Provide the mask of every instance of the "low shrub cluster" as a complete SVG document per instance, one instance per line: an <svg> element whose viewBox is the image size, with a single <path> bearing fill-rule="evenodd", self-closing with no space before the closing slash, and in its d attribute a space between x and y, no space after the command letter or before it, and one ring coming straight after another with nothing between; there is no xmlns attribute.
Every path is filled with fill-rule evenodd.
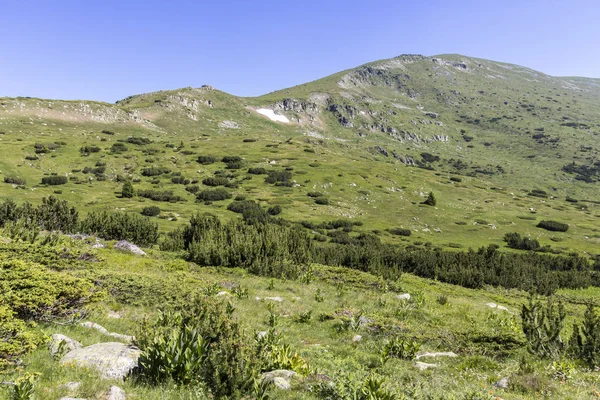
<svg viewBox="0 0 600 400"><path fill-rule="evenodd" d="M142 137L128 137L126 140L126 142L131 144L138 145L147 145L152 143L152 141L150 139Z"/></svg>
<svg viewBox="0 0 600 400"><path fill-rule="evenodd" d="M555 221L547 220L543 220L538 223L537 227L539 227L550 231L565 232L568 230L569 226L568 224L563 223Z"/></svg>
<svg viewBox="0 0 600 400"><path fill-rule="evenodd" d="M402 228L391 228L388 230L392 235L401 236L409 236L411 235L411 231L410 229Z"/></svg>
<svg viewBox="0 0 600 400"><path fill-rule="evenodd" d="M148 177L152 176L156 176L165 174L169 174L171 171L169 168L165 167L147 167L143 169L142 168L141 174Z"/></svg>
<svg viewBox="0 0 600 400"><path fill-rule="evenodd" d="M215 163L217 160L218 159L214 156L210 155L201 155L197 158L197 162L203 165L206 165Z"/></svg>
<svg viewBox="0 0 600 400"><path fill-rule="evenodd" d="M169 202L174 203L180 201L186 201L186 199L178 195L175 195L172 190L159 191L161 190L145 189L147 190L138 190L137 193L139 197L147 198L154 201Z"/></svg>
<svg viewBox="0 0 600 400"><path fill-rule="evenodd" d="M158 224L154 223L148 218L135 213L113 212L92 212L81 222L80 226L81 232L95 235L110 240L127 240L141 246L148 246L157 243L159 235Z"/></svg>
<svg viewBox="0 0 600 400"><path fill-rule="evenodd" d="M515 249L522 250L537 250L541 248L540 244L539 244L538 240L526 237L522 237L519 233L514 232L512 233L507 233L504 237L504 241L507 242L508 247Z"/></svg>
<svg viewBox="0 0 600 400"><path fill-rule="evenodd" d="M278 186L293 186L291 181L292 177L292 172L283 170L285 171L268 171L267 176L265 179L265 183L274 184Z"/></svg>
<svg viewBox="0 0 600 400"><path fill-rule="evenodd" d="M26 180L22 178L14 176L5 176L4 178L4 182L6 183L20 185L26 185Z"/></svg>
<svg viewBox="0 0 600 400"><path fill-rule="evenodd" d="M229 183L229 180L225 177L219 176L215 176L217 177L209 177L202 180L202 183L207 186L217 187L218 186L223 186Z"/></svg>
<svg viewBox="0 0 600 400"><path fill-rule="evenodd" d="M142 215L151 217L160 215L161 210L160 209L158 206L150 206L148 207L144 207L141 212Z"/></svg>
<svg viewBox="0 0 600 400"><path fill-rule="evenodd" d="M25 203L18 205L10 199L0 204L0 227L4 227L8 224L20 224L27 229L37 229L53 231L61 231L67 233L76 231L78 226L78 213L74 207L69 207L68 202L64 200L60 200L53 196L42 199L42 203L35 207L29 203Z"/></svg>
<svg viewBox="0 0 600 400"><path fill-rule="evenodd" d="M218 188L216 189L208 189L200 191L196 195L197 200L204 201L217 201L229 199L232 197L232 194L224 188Z"/></svg>
<svg viewBox="0 0 600 400"><path fill-rule="evenodd" d="M68 180L66 176L61 176L53 175L51 176L43 177L41 183L47 185L60 185L65 184L69 181Z"/></svg>

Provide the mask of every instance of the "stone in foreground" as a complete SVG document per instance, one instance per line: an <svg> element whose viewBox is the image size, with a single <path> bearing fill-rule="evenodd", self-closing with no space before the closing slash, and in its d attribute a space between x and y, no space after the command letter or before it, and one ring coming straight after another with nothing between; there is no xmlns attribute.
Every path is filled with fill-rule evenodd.
<svg viewBox="0 0 600 400"><path fill-rule="evenodd" d="M60 361L61 365L73 364L82 367L91 368L97 370L103 379L123 379L137 366L139 357L141 351L135 347L116 342L108 342L104 343L99 343L89 346L73 350L66 354Z"/></svg>

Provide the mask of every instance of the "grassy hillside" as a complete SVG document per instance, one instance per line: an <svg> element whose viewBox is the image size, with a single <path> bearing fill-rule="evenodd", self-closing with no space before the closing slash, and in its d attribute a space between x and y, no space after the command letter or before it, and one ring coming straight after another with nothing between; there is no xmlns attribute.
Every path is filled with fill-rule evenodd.
<svg viewBox="0 0 600 400"><path fill-rule="evenodd" d="M231 184L230 193L259 201L265 206L282 205L284 218L296 221L347 218L362 221L364 231L379 230L386 241L397 241L383 229L399 227L412 230L411 241L464 248L501 243L506 232L520 232L558 249L593 252L600 239L598 231L598 159L596 141L600 123L597 82L591 79L550 77L523 67L455 55L431 57L403 56L358 67L323 79L256 98L238 98L208 87L156 92L127 98L114 105L93 102L28 99L2 99L0 111L0 144L4 156L0 162L1 178L22 178L26 185L4 184L0 197L37 202L52 193L83 206L82 210L121 209L136 212L153 201L141 198L125 199L118 198L123 179L133 180L136 189L168 190L185 200L155 203L163 210L162 215L179 221L160 220L165 230L175 226L196 211L208 211L230 218L226 201L204 205L171 180L173 172L204 188L202 180L225 168L225 163L202 165L196 161L199 155L227 156L236 154L244 159L239 170L225 170ZM292 171L291 188L264 184L264 176L245 173L251 167ZM535 227L540 220L568 221L570 227L567 233L550 233ZM264 106L288 117L292 123L273 122L253 110ZM40 185L42 177L54 174L68 176L68 183L57 187ZM171 171L157 176L142 176L144 167L159 166ZM317 205L306 193L320 191L328 198L328 205ZM419 205L432 190L439 200L435 208ZM148 138L150 143L130 144L129 138ZM124 141L126 150L114 151L113 145ZM97 152L87 153L84 146L100 148Z"/></svg>

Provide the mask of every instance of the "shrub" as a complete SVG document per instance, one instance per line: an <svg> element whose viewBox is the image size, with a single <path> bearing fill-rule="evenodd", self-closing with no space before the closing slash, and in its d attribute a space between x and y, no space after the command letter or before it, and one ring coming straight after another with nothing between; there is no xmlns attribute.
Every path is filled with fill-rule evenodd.
<svg viewBox="0 0 600 400"><path fill-rule="evenodd" d="M126 145L124 143L118 142L119 143L115 143L111 146L110 151L114 153L122 153L127 151L128 149Z"/></svg>
<svg viewBox="0 0 600 400"><path fill-rule="evenodd" d="M22 260L12 259L12 260L0 262L0 287L4 287L3 304L11 308L19 318L47 321L59 318L68 318L81 313L84 305L95 298L92 284L86 280L74 277L70 274L51 270L39 264Z"/></svg>
<svg viewBox="0 0 600 400"><path fill-rule="evenodd" d="M144 207L141 212L142 215L151 217L159 215L161 211L159 207L157 206L147 206L149 207Z"/></svg>
<svg viewBox="0 0 600 400"><path fill-rule="evenodd" d="M92 153L96 153L100 152L101 148L95 145L85 145L80 148L80 153L83 155L88 155ZM37 153L37 148L36 151Z"/></svg>
<svg viewBox="0 0 600 400"><path fill-rule="evenodd" d="M532 189L528 195L530 196L543 198L547 198L548 196L547 192L537 189Z"/></svg>
<svg viewBox="0 0 600 400"><path fill-rule="evenodd" d="M138 190L138 197L148 198L154 201L170 202L173 203L180 201L185 201L185 198L174 194L172 190L161 191L157 190L147 189L149 190Z"/></svg>
<svg viewBox="0 0 600 400"><path fill-rule="evenodd" d="M207 186L213 186L211 187L221 186L225 185L229 183L229 181L226 177L218 176L216 177L209 177L202 180L202 183Z"/></svg>
<svg viewBox="0 0 600 400"><path fill-rule="evenodd" d="M150 139L142 137L130 137L126 139L126 142L131 144L138 145L147 145L153 142Z"/></svg>
<svg viewBox="0 0 600 400"><path fill-rule="evenodd" d="M217 161L216 157L209 155L201 155L197 158L197 162L201 164L206 165L214 163Z"/></svg>
<svg viewBox="0 0 600 400"><path fill-rule="evenodd" d="M316 204L323 205L328 205L329 203L329 199L325 197L318 197L314 200Z"/></svg>
<svg viewBox="0 0 600 400"><path fill-rule="evenodd" d="M393 228L389 229L389 231L391 234L399 236L409 236L411 235L411 231L410 229L400 228Z"/></svg>
<svg viewBox="0 0 600 400"><path fill-rule="evenodd" d="M566 312L563 303L550 300L544 305L532 295L529 301L529 305L523 305L521 311L522 329L527 341L527 350L532 354L547 358L558 359L565 349L564 344L561 338L560 334L564 326L564 320L566 316Z"/></svg>
<svg viewBox="0 0 600 400"><path fill-rule="evenodd" d="M4 182L6 183L20 185L24 185L26 184L26 180L22 178L13 176L5 176L4 178Z"/></svg>
<svg viewBox="0 0 600 400"><path fill-rule="evenodd" d="M181 176L174 176L171 178L171 182L175 184L179 184L188 185L191 181Z"/></svg>
<svg viewBox="0 0 600 400"><path fill-rule="evenodd" d="M59 185L66 184L68 180L69 179L65 176L50 176L46 177L43 177L41 182L42 184L51 185Z"/></svg>
<svg viewBox="0 0 600 400"><path fill-rule="evenodd" d="M243 168L243 162L241 161L231 161L226 164L226 169L230 169L235 170Z"/></svg>
<svg viewBox="0 0 600 400"><path fill-rule="evenodd" d="M568 224L558 222L549 220L545 221L540 221L537 226L537 227L545 229L550 231L565 232L568 230L569 226Z"/></svg>
<svg viewBox="0 0 600 400"><path fill-rule="evenodd" d="M196 195L197 200L204 201L217 201L229 199L232 197L232 194L224 188L218 188L216 189L208 189L200 191Z"/></svg>
<svg viewBox="0 0 600 400"><path fill-rule="evenodd" d="M30 229L55 231L61 231L67 233L73 232L77 229L78 223L78 214L75 208L69 208L68 202L64 200L60 200L53 196L42 199L42 203L35 208L29 203L24 203L19 206L11 200L6 201L0 205L0 227L5 227L8 223L21 224L23 228Z"/></svg>
<svg viewBox="0 0 600 400"><path fill-rule="evenodd" d="M267 172L265 168L259 167L252 167L247 170L248 174L260 175L261 174L267 174Z"/></svg>
<svg viewBox="0 0 600 400"><path fill-rule="evenodd" d="M280 205L276 205L274 206L269 208L267 211L268 214L273 216L278 215L282 212L282 208Z"/></svg>
<svg viewBox="0 0 600 400"><path fill-rule="evenodd" d="M148 176L148 177L152 176L156 176L170 173L171 171L169 168L165 167L147 167L143 169L142 168L141 174L144 176Z"/></svg>
<svg viewBox="0 0 600 400"><path fill-rule="evenodd" d="M102 130L102 133L109 135L114 135L116 134L112 131L108 130Z"/></svg>
<svg viewBox="0 0 600 400"><path fill-rule="evenodd" d="M8 364L14 363L22 355L30 352L43 343L44 339L42 335L29 329L24 321L17 319L13 310L5 305L0 305L0 371Z"/></svg>
<svg viewBox="0 0 600 400"><path fill-rule="evenodd" d="M225 156L220 160L224 163L237 162L241 162L242 160L243 159L239 156Z"/></svg>
<svg viewBox="0 0 600 400"><path fill-rule="evenodd" d="M267 177L265 178L265 182L271 184L291 184L292 173L289 171L268 171Z"/></svg>
<svg viewBox="0 0 600 400"><path fill-rule="evenodd" d="M433 193L434 192L429 192L427 199L420 204L423 204L431 206L435 206L437 203L437 201Z"/></svg>
<svg viewBox="0 0 600 400"><path fill-rule="evenodd" d="M525 238L521 237L521 235L517 233L507 233L504 237L504 241L507 242L508 247L521 250L536 250L541 247L539 243L536 239Z"/></svg>
<svg viewBox="0 0 600 400"><path fill-rule="evenodd" d="M129 182L128 180L123 183L123 184L121 192L121 197L124 198L133 198L135 195L135 191L133 185L130 180Z"/></svg>
<svg viewBox="0 0 600 400"><path fill-rule="evenodd" d="M158 224L154 223L148 218L137 214L120 212L92 212L81 222L80 227L81 232L91 234L95 234L103 238L110 240L127 240L135 243L141 246L148 246L157 243L159 235L158 228Z"/></svg>
<svg viewBox="0 0 600 400"><path fill-rule="evenodd" d="M254 382L261 371L262 361L257 352L251 345L251 339L245 336L239 324L234 320L226 307L212 299L204 298L197 298L175 313L163 313L154 321L145 321L140 327L136 336L136 345L142 350L139 373L141 378L157 384L172 380L179 384L204 384L208 389L215 399L238 398L250 393Z"/></svg>
<svg viewBox="0 0 600 400"><path fill-rule="evenodd" d="M185 189L186 191L193 194L197 193L200 189L201 188L197 185L189 185L185 187Z"/></svg>
<svg viewBox="0 0 600 400"><path fill-rule="evenodd" d="M321 192L309 192L308 191L307 196L314 198L322 197L326 195L325 194Z"/></svg>
<svg viewBox="0 0 600 400"><path fill-rule="evenodd" d="M410 360L414 359L418 352L421 346L420 343L413 339L397 337L394 337L386 343L383 347L381 351L381 355L382 363L383 365L390 357L396 358Z"/></svg>

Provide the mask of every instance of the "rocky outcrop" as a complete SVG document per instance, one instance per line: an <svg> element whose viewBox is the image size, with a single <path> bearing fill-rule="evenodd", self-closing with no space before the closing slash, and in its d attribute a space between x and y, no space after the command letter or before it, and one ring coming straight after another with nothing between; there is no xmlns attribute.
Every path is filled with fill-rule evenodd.
<svg viewBox="0 0 600 400"><path fill-rule="evenodd" d="M138 365L138 361L140 354L140 350L133 346L126 345L119 342L107 342L105 343L98 343L93 345L72 350L65 355L60 361L60 365L74 365L82 367L95 369L103 379L123 379Z"/></svg>
<svg viewBox="0 0 600 400"><path fill-rule="evenodd" d="M76 349L83 347L81 343L64 335L60 334L53 334L49 343L48 342L48 346L50 353L53 357L59 355L62 353L64 354Z"/></svg>
<svg viewBox="0 0 600 400"><path fill-rule="evenodd" d="M287 390L291 389L291 381L293 377L297 375L297 373L293 371L289 370L274 370L272 371L263 373L261 378L263 382L264 381L270 382L276 387L281 390Z"/></svg>
<svg viewBox="0 0 600 400"><path fill-rule="evenodd" d="M124 251L139 255L143 255L145 256L147 254L136 245L127 241L124 240L116 242L113 246L113 248L120 251Z"/></svg>

